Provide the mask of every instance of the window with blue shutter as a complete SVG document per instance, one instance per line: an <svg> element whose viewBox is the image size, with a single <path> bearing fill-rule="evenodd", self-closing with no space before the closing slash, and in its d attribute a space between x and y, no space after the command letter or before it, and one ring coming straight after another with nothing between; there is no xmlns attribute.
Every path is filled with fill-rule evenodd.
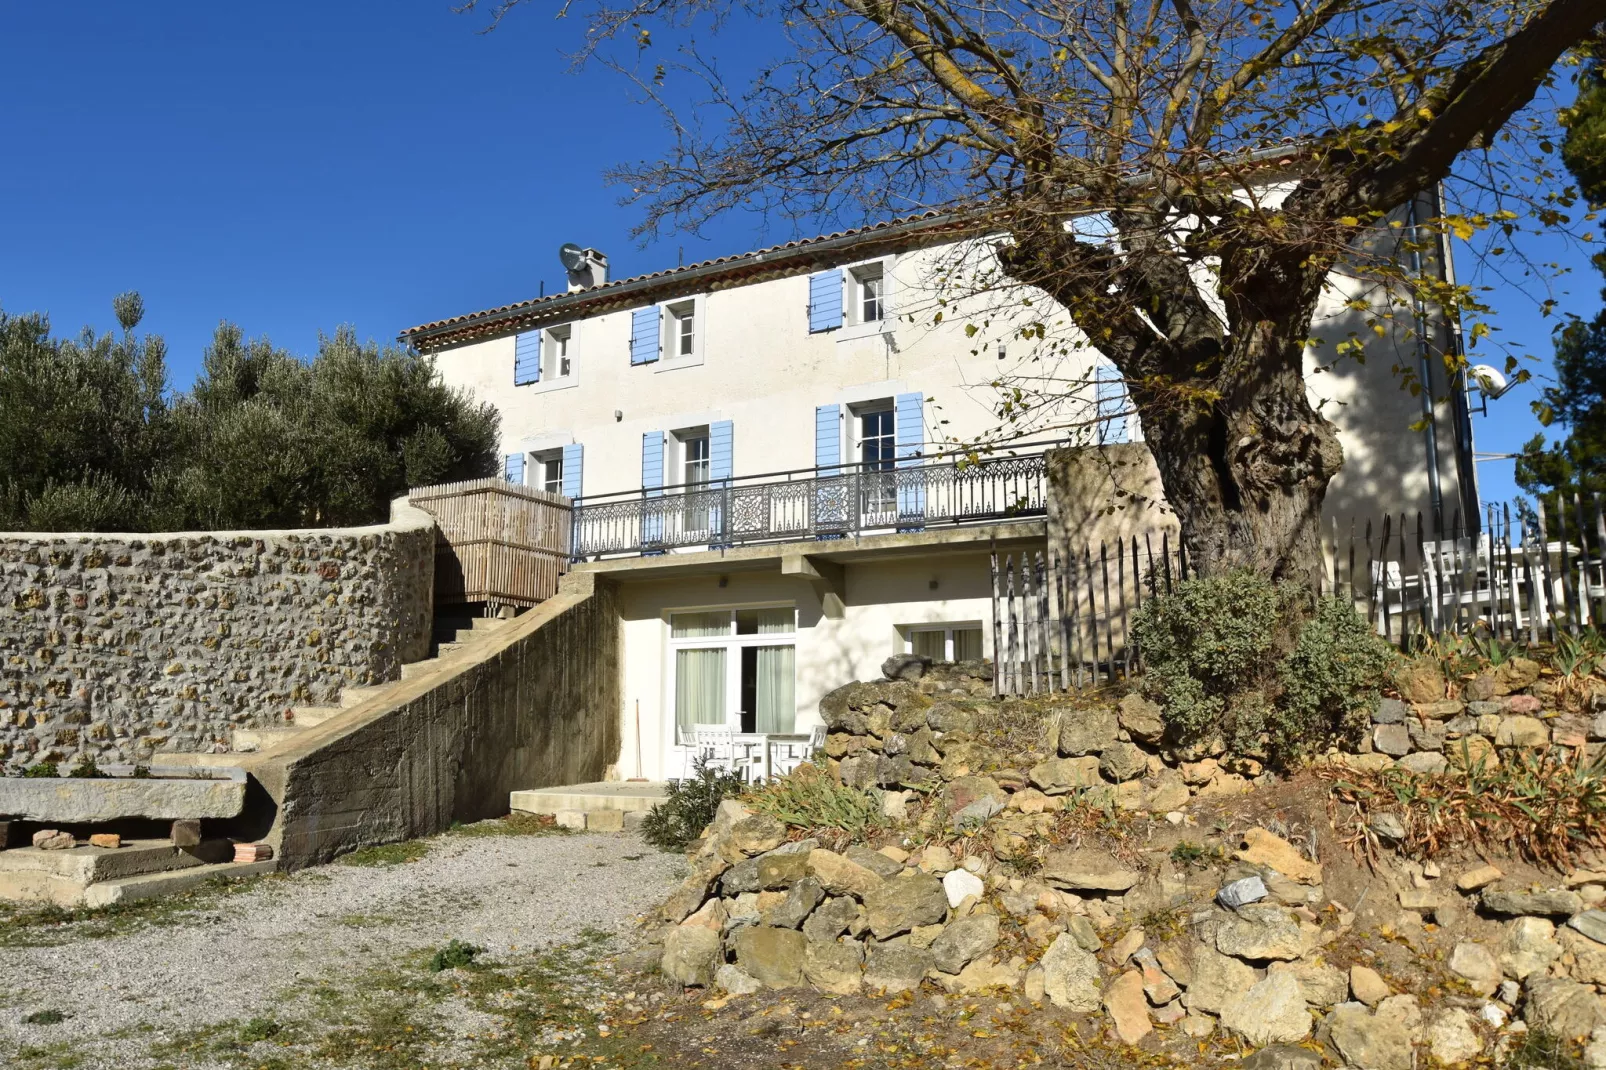
<svg viewBox="0 0 1606 1070"><path fill-rule="evenodd" d="M532 384L541 381L541 367L542 331L538 329L519 333L516 338L515 351L514 380L515 386Z"/></svg>
<svg viewBox="0 0 1606 1070"><path fill-rule="evenodd" d="M926 502L924 471L920 469L925 445L924 398L921 393L898 394L894 401L894 427L897 468L912 470L897 476L897 501L900 530L917 529L923 525Z"/></svg>
<svg viewBox="0 0 1606 1070"><path fill-rule="evenodd" d="M733 475L733 425L730 420L712 422L709 426L709 481L711 489L717 492L710 511L710 530L716 534L716 541L710 545L726 545L717 537L724 534L724 524L726 515L724 506L728 496L724 492L729 489Z"/></svg>
<svg viewBox="0 0 1606 1070"><path fill-rule="evenodd" d="M1127 387L1120 370L1108 364L1099 364L1095 370L1095 397L1097 428L1097 439L1100 444L1116 444L1130 441L1127 413L1130 403Z"/></svg>
<svg viewBox="0 0 1606 1070"><path fill-rule="evenodd" d="M632 332L630 344L630 360L632 365L648 364L657 361L660 355L660 311L657 305L635 310L632 314Z"/></svg>
<svg viewBox="0 0 1606 1070"><path fill-rule="evenodd" d="M815 442L815 453L817 485L813 502L814 512L813 525L816 531L833 526L843 527L847 524L850 508L857 508L851 500L851 481L847 479L826 482L826 478L841 475L841 448L840 405L832 404L816 407ZM816 539L825 540L842 538L842 534L818 534Z"/></svg>
<svg viewBox="0 0 1606 1070"><path fill-rule="evenodd" d="M841 327L843 323L843 303L844 277L842 271L834 269L811 275L809 279L809 297L808 312L809 332L816 333Z"/></svg>
<svg viewBox="0 0 1606 1070"><path fill-rule="evenodd" d="M511 483L523 485L525 475L525 454L521 452L506 454L504 460L504 479Z"/></svg>
<svg viewBox="0 0 1606 1070"><path fill-rule="evenodd" d="M642 485L644 498L641 521L641 542L643 546L649 546L662 541L664 529L664 506L652 507L651 500L663 501L665 434L659 430L644 433L642 443Z"/></svg>
<svg viewBox="0 0 1606 1070"><path fill-rule="evenodd" d="M562 448L562 494L577 503L582 496L583 482L583 445L578 443L566 445Z"/></svg>

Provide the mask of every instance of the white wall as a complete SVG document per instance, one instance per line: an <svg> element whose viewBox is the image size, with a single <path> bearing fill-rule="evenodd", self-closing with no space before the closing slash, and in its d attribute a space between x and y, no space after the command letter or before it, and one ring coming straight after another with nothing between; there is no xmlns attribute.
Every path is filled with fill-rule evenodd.
<svg viewBox="0 0 1606 1070"><path fill-rule="evenodd" d="M882 660L903 649L901 626L990 620L988 557L983 552L942 556L918 561L898 560L845 567L846 608L841 620L822 617L816 594L806 581L772 572L730 573L722 589L717 576L694 576L647 581L624 581L619 601L623 620L621 714L623 751L618 765L623 776L679 776L682 771L678 752L674 751L668 621L670 612L782 603L797 605L796 672L797 731L804 732L819 722L818 705L823 694L853 680L879 678ZM641 773L636 769L637 703L640 710ZM984 654L992 655L990 632L984 627Z"/></svg>
<svg viewBox="0 0 1606 1070"><path fill-rule="evenodd" d="M813 467L815 407L920 391L926 398L927 450L946 441L973 441L999 429L999 385L1020 376L1052 376L1071 400L1053 417L1062 425L1091 417L1093 351L1061 311L1021 303L1024 291L992 276L990 247L971 243L916 250L888 259L890 317L877 332L851 327L811 335L807 330L808 276L803 274L717 290L702 297L700 359L690 362L666 358L639 367L629 364L631 310L611 312L576 323L571 348L575 370L568 381L514 387L512 336L464 345L436 354L443 378L496 405L503 415L503 452L538 451L577 441L584 446L584 494L588 497L640 488L642 434L732 420L735 476ZM1421 415L1420 402L1401 388L1393 366L1416 366L1416 352L1404 318L1378 339L1347 303L1356 296L1382 300L1351 278L1335 272L1313 332L1325 344L1311 349L1306 362L1312 399L1337 424L1348 461L1332 489L1330 517L1427 508L1425 436L1409 428ZM1441 467L1447 501L1456 496L1449 407L1439 405ZM1372 340L1367 361L1334 360L1334 347L1351 333ZM1029 344L1012 335L1012 328L1037 317L1047 321L1048 340ZM981 291L961 299L946 298L958 286ZM681 481L672 469L666 482Z"/></svg>

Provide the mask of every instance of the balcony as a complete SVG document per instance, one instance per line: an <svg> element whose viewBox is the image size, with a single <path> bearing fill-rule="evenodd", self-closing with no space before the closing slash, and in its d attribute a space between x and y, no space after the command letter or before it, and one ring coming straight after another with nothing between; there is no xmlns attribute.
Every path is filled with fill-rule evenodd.
<svg viewBox="0 0 1606 1070"><path fill-rule="evenodd" d="M921 531L938 527L1043 517L1047 510L1046 462L1042 452L984 459L975 462L908 460L886 466L857 464L769 473L708 483L687 484L584 498L575 504L573 556L578 560L598 560L606 557L657 554L684 549L714 549L778 542L840 539L870 534Z"/></svg>

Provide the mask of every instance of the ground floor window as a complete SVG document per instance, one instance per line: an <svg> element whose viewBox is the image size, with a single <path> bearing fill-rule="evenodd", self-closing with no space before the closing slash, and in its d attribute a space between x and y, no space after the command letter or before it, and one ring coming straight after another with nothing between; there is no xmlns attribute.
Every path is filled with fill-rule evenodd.
<svg viewBox="0 0 1606 1070"><path fill-rule="evenodd" d="M935 661L980 661L983 655L981 623L963 622L964 623L915 625L907 630L905 652L928 657Z"/></svg>
<svg viewBox="0 0 1606 1070"><path fill-rule="evenodd" d="M677 742L689 738L695 724L728 724L741 733L792 733L795 729L795 664L796 608L788 606L673 613L669 619L673 679L669 690L673 697Z"/></svg>

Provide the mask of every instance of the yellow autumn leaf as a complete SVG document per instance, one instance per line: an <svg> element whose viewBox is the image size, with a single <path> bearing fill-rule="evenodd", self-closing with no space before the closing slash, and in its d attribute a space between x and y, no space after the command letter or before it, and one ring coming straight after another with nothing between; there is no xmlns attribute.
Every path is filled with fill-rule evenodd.
<svg viewBox="0 0 1606 1070"><path fill-rule="evenodd" d="M1339 219L1340 223L1345 226L1357 226L1361 223L1358 218L1353 216L1344 216Z"/></svg>

